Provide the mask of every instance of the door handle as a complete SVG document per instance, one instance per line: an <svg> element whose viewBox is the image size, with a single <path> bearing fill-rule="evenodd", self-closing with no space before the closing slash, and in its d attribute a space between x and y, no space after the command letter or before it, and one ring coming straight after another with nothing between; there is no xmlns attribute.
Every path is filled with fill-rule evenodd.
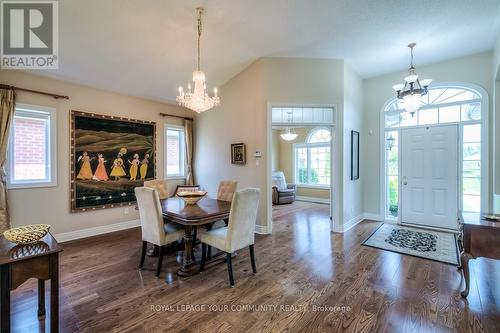
<svg viewBox="0 0 500 333"><path fill-rule="evenodd" d="M407 181L403 181L403 185L407 185Z"/></svg>

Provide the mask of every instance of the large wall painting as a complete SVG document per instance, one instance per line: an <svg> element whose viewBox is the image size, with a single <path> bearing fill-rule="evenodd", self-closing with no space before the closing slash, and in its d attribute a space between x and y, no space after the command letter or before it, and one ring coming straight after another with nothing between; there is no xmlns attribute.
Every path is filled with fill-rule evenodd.
<svg viewBox="0 0 500 333"><path fill-rule="evenodd" d="M156 126L155 122L143 121L119 117L101 115L77 111L71 111L71 211L74 212L130 205L135 202L134 187L143 186L144 180L154 179L156 175L155 153Z"/></svg>

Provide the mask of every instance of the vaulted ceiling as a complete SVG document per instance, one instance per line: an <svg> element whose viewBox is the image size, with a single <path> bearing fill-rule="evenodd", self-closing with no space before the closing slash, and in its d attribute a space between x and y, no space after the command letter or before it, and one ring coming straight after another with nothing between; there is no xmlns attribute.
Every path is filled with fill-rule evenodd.
<svg viewBox="0 0 500 333"><path fill-rule="evenodd" d="M196 36L195 7L202 5L206 10L202 40L202 69L206 71L209 87L222 85L259 57L295 57L344 58L363 77L370 77L407 68L409 56L406 45L414 40L417 44L415 59L417 66L492 49L498 31L500 0L421 0L417 1L393 0L203 0L198 1L184 0L66 0L59 1L60 21L60 61L58 70L41 72L41 74L132 95L164 101L174 101L178 84L186 85L196 64Z"/></svg>

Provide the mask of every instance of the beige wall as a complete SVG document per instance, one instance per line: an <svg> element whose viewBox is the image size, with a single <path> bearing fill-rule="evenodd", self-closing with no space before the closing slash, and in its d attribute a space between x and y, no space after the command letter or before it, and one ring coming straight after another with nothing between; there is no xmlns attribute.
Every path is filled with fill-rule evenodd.
<svg viewBox="0 0 500 333"><path fill-rule="evenodd" d="M220 88L221 104L219 108L201 114L196 125L196 131L198 135L196 159L195 165L200 182L213 194L216 190L219 179L234 179L239 182L238 187L252 186L261 188L261 197L259 215L257 224L264 230L267 225L267 209L271 203L267 193L266 164L271 152L267 150L267 103L310 104L336 104L339 115L343 113L344 87L344 61L336 59L263 58L258 60L237 75ZM230 164L230 143L243 142L247 144L247 164L243 166ZM252 153L259 149L263 155L257 166ZM343 123L338 123L337 130L343 133ZM343 172L342 167L337 171L342 180ZM339 217L343 222L342 211ZM338 117L343 122L343 116Z"/></svg>
<svg viewBox="0 0 500 333"><path fill-rule="evenodd" d="M380 177L380 115L381 109L385 102L394 97L394 92L391 87L402 80L407 73L403 71L364 80L364 130L361 139L365 141L361 166L365 180L364 187L364 212L381 215L380 206L380 191L383 181ZM493 77L491 68L492 64L492 52L488 52L479 54L463 57L427 66L417 66L417 71L421 77L432 78L434 83L449 82L462 82L475 84L485 89L490 98L490 119L492 115L492 87ZM492 134L493 126L490 120L490 152L492 151ZM493 184L492 171L490 167L490 184ZM494 164L492 159L490 154L490 165ZM492 193L492 185L488 192Z"/></svg>
<svg viewBox="0 0 500 333"><path fill-rule="evenodd" d="M280 139L278 140L279 150L279 154L278 156L280 168L279 170L283 171L285 175L287 183L294 183L293 166L293 159L294 155L293 148L295 143L305 143L309 132L315 127L303 128L295 128L294 131L299 136L293 141L287 141ZM330 196L330 189L319 189L303 187L298 186L296 194L299 196L328 199ZM280 133L283 131L277 130L273 130L273 133ZM273 161L275 157L273 153Z"/></svg>
<svg viewBox="0 0 500 333"><path fill-rule="evenodd" d="M353 224L363 219L364 209L364 196L363 198L364 184L368 178L365 173L365 167L361 164L364 158L365 146L362 138L366 135L362 133L364 123L363 110L363 103L364 95L362 79L355 72L349 64L344 65L344 101L343 124L343 167L344 171L343 176L342 196L343 218L345 222ZM360 177L356 180L351 180L351 131L355 130L360 133Z"/></svg>
<svg viewBox="0 0 500 333"><path fill-rule="evenodd" d="M164 173L163 130L165 119L159 116L160 112L170 113L180 115L187 112L179 107L132 97L30 74L19 71L8 71L2 70L0 74L0 83L12 85L71 96L69 100L58 100L45 96L20 92L16 102L57 108L57 187L25 189L9 189L9 204L13 226L37 223L47 223L52 226L51 231L56 234L94 227L101 226L138 219L138 213L132 208L116 208L78 213L70 213L70 161L69 157L70 145L69 115L71 109L144 120L155 121L157 125L157 152L156 165L158 178L163 178ZM177 118L168 118L173 123L180 123ZM170 184L171 189L175 188L177 181Z"/></svg>
<svg viewBox="0 0 500 333"><path fill-rule="evenodd" d="M494 169L493 175L494 179L494 213L500 213L500 34L497 39L493 54L492 64L493 86L493 122L494 130L493 134L494 146L492 148L494 152L494 157L493 161Z"/></svg>
<svg viewBox="0 0 500 333"><path fill-rule="evenodd" d="M267 158L265 129L266 119L264 111L265 105L262 93L262 61L257 61L241 72L220 88L221 105L214 109L200 114L194 126L197 134L195 141L196 150L194 159L198 182L205 187L211 197L216 197L218 185L221 180L237 180L239 189L247 187L261 188L261 197L257 224L266 225L265 211L267 199L265 179L265 170ZM244 142L247 150L247 161L246 165L231 164L230 144ZM252 153L258 150L262 151L263 155L258 166Z"/></svg>

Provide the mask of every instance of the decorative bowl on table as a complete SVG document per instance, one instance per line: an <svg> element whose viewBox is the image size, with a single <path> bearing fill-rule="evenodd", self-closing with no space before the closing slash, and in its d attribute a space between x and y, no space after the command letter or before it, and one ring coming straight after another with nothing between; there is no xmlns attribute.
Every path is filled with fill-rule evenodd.
<svg viewBox="0 0 500 333"><path fill-rule="evenodd" d="M27 225L14 228L6 230L3 234L6 239L13 243L20 244L28 244L33 243L44 237L49 231L51 225L45 224L36 224L32 225Z"/></svg>
<svg viewBox="0 0 500 333"><path fill-rule="evenodd" d="M500 215L492 215L486 214L482 216L483 219L491 221L499 222L500 220Z"/></svg>
<svg viewBox="0 0 500 333"><path fill-rule="evenodd" d="M206 196L207 192L205 191L181 191L177 193L177 196L184 200L187 205L194 205L205 196Z"/></svg>

